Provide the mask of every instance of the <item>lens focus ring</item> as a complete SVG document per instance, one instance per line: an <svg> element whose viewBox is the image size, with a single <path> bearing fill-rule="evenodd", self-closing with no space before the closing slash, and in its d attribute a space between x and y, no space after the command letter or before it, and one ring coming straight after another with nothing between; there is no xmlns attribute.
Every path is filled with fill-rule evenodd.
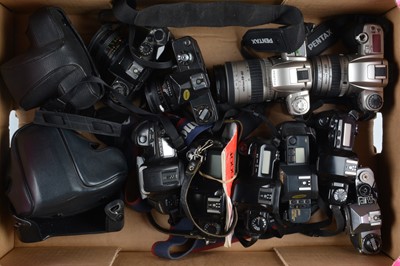
<svg viewBox="0 0 400 266"><path fill-rule="evenodd" d="M253 103L260 102L260 99L263 99L263 78L260 60L249 60L248 63L250 72L251 84L251 102L249 103Z"/></svg>

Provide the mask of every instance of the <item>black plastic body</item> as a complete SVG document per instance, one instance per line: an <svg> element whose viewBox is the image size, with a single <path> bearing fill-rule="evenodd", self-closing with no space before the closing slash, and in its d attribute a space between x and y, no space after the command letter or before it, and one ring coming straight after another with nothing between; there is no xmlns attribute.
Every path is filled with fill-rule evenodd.
<svg viewBox="0 0 400 266"><path fill-rule="evenodd" d="M169 138L159 122L147 120L139 124L135 129L132 135L133 140L138 147L142 148L141 154L136 159L140 191L142 199L146 199L149 204L162 214L171 214L179 211L179 204L180 190L184 177L184 167L182 162L177 156L177 151L171 146Z"/></svg>
<svg viewBox="0 0 400 266"><path fill-rule="evenodd" d="M210 82L200 50L196 41L192 38L187 36L172 41L171 43L176 63L176 68L173 73L169 74L163 79L150 82L146 88L146 96L149 107L154 112L166 112L176 110L185 104L189 104L192 110L193 116L197 124L206 124L218 121L218 112L210 91Z"/></svg>

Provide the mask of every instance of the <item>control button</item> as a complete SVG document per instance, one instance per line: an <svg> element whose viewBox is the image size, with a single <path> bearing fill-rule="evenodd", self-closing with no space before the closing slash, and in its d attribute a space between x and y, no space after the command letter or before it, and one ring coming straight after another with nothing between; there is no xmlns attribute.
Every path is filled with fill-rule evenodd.
<svg viewBox="0 0 400 266"><path fill-rule="evenodd" d="M369 110L377 110L381 109L383 105L383 101L382 97L378 94L372 94L367 97L367 106Z"/></svg>
<svg viewBox="0 0 400 266"><path fill-rule="evenodd" d="M369 234L364 238L363 245L363 249L364 247L367 252L374 254L380 251L382 245L382 241L380 237L378 235L374 234Z"/></svg>
<svg viewBox="0 0 400 266"><path fill-rule="evenodd" d="M297 141L296 137L290 137L288 141L290 145L294 145L298 142Z"/></svg>

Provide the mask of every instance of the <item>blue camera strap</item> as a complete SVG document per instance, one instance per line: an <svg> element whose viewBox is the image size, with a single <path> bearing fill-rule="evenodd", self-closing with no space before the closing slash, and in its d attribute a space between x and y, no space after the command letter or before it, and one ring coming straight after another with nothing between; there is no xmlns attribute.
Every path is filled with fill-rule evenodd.
<svg viewBox="0 0 400 266"><path fill-rule="evenodd" d="M171 235L167 240L155 242L152 247L152 253L156 256L163 258L176 260L184 257L192 252L196 249L200 249L206 246L206 242L201 239L193 239L187 238L183 236L177 236ZM184 217L177 225L173 227L174 230L181 231L189 231L193 230L193 226L192 222L188 219ZM179 252L174 250L179 249Z"/></svg>
<svg viewBox="0 0 400 266"><path fill-rule="evenodd" d="M163 233L171 232L168 239L163 241L158 241L153 244L151 251L157 257L174 260L182 258L191 253L214 248L222 246L224 243L224 239L217 239L215 243L209 244L203 239L193 237L191 238L187 236L193 231L194 227L193 223L187 218L182 218L176 225L172 226L169 230L161 228L155 221L151 214L152 207L144 200L138 198L132 201L125 199L126 206L140 213L147 213L150 222L155 228Z"/></svg>

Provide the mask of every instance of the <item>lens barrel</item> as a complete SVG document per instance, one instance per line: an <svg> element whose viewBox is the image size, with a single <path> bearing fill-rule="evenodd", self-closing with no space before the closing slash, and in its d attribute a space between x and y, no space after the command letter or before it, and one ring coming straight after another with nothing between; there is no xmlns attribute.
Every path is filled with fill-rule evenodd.
<svg viewBox="0 0 400 266"><path fill-rule="evenodd" d="M343 96L348 91L349 85L347 78L347 68L349 60L346 56L333 55L325 56L327 55L323 56L313 57L311 60L312 64L313 76L313 85L310 91L312 95L320 97L338 97Z"/></svg>
<svg viewBox="0 0 400 266"><path fill-rule="evenodd" d="M168 112L175 110L179 107L178 102L178 97L176 94L173 82L169 78L163 79L165 80L159 79L155 79L145 85L145 95L149 108L153 113Z"/></svg>
<svg viewBox="0 0 400 266"><path fill-rule="evenodd" d="M109 66L114 64L114 63L121 55L124 51L127 44L122 31L123 31L122 27L116 27L111 24L105 24L100 28L92 39L88 47L88 49L94 60L102 76L107 76Z"/></svg>
<svg viewBox="0 0 400 266"><path fill-rule="evenodd" d="M216 89L216 98L218 103L227 103L231 105L237 105L255 103L264 101L266 93L264 91L265 83L264 85L265 78L264 74L266 71L267 66L264 60L245 60L247 61L235 62L228 62L223 65L221 65L214 67L214 73Z"/></svg>

